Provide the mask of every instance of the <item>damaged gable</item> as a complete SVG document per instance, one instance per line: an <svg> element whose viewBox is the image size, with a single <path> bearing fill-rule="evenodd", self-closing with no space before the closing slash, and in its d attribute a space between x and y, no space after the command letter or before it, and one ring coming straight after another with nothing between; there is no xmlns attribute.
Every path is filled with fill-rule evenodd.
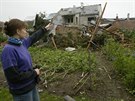
<svg viewBox="0 0 135 101"><path fill-rule="evenodd" d="M80 7L75 7L75 6L68 8L63 8L58 11L58 13L54 14L54 16L58 16L54 18L56 19L53 19L53 22L59 24L59 25L63 24L61 25L73 26L88 25L90 25L88 24L92 21L95 21L97 17L101 14L101 4L93 5L84 6L82 3ZM53 14L50 14L49 16L53 18L52 15L53 17Z"/></svg>

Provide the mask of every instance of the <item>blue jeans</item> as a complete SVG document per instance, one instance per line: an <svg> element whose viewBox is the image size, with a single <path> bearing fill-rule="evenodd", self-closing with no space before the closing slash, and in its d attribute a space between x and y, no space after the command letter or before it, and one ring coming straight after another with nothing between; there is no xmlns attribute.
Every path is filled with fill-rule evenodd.
<svg viewBox="0 0 135 101"><path fill-rule="evenodd" d="M13 95L13 97L14 101L40 101L39 94L37 88L36 87L34 88L29 92L25 94L21 95Z"/></svg>

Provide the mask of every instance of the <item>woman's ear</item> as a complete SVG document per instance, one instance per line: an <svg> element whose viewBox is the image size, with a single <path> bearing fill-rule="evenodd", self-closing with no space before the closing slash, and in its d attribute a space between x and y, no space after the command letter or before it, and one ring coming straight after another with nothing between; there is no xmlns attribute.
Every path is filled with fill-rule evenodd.
<svg viewBox="0 0 135 101"><path fill-rule="evenodd" d="M20 30L18 28L16 31L17 34L20 34Z"/></svg>

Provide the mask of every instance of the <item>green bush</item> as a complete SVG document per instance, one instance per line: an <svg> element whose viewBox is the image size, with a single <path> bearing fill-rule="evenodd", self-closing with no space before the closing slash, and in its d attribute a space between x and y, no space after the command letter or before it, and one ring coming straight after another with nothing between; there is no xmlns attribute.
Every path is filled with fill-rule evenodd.
<svg viewBox="0 0 135 101"><path fill-rule="evenodd" d="M115 41L111 39L112 40L107 41L106 45L102 48L104 49L102 49L104 54L106 54L107 58L112 60L115 68L122 77L123 79L123 81L128 88L132 91L134 91L135 89L135 58L133 56L134 52L131 50L127 48L122 47L122 45L119 45L121 44L115 42Z"/></svg>
<svg viewBox="0 0 135 101"><path fill-rule="evenodd" d="M67 70L74 71L78 70L85 71L89 71L96 66L96 62L94 54L91 54L90 61L90 65L89 62L88 58L88 53L87 51L82 49L83 50L78 50L70 52L62 50L54 50L47 48L41 48L31 47L30 50L33 60L35 64L39 64L43 67L47 69L58 71L63 71Z"/></svg>
<svg viewBox="0 0 135 101"><path fill-rule="evenodd" d="M10 94L8 89L3 87L0 87L0 101L14 101L12 99L12 95Z"/></svg>
<svg viewBox="0 0 135 101"><path fill-rule="evenodd" d="M111 60L115 60L116 56L120 53L118 52L121 48L120 47L120 44L115 42L115 40L113 39L108 39L106 42L105 46L102 48L103 53L106 54L108 59Z"/></svg>
<svg viewBox="0 0 135 101"><path fill-rule="evenodd" d="M124 35L125 37L131 39L134 43L135 41L135 30L131 30L131 31L124 29L120 29L121 32L125 34Z"/></svg>
<svg viewBox="0 0 135 101"><path fill-rule="evenodd" d="M3 33L1 31L0 36L0 42L5 42L7 39L7 37L3 36Z"/></svg>

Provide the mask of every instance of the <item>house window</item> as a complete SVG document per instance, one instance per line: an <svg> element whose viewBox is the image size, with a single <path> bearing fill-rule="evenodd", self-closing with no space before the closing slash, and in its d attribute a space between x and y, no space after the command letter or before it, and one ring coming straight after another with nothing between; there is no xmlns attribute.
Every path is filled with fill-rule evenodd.
<svg viewBox="0 0 135 101"><path fill-rule="evenodd" d="M73 18L69 18L67 19L68 23L73 23Z"/></svg>
<svg viewBox="0 0 135 101"><path fill-rule="evenodd" d="M94 20L94 17L88 17L88 21Z"/></svg>
<svg viewBox="0 0 135 101"><path fill-rule="evenodd" d="M95 23L95 17L88 17L88 24L92 23L94 21Z"/></svg>
<svg viewBox="0 0 135 101"><path fill-rule="evenodd" d="M68 23L70 23L70 19L68 17Z"/></svg>
<svg viewBox="0 0 135 101"><path fill-rule="evenodd" d="M73 23L73 18L71 18L71 23Z"/></svg>
<svg viewBox="0 0 135 101"><path fill-rule="evenodd" d="M73 11L69 11L70 15L72 12Z"/></svg>

